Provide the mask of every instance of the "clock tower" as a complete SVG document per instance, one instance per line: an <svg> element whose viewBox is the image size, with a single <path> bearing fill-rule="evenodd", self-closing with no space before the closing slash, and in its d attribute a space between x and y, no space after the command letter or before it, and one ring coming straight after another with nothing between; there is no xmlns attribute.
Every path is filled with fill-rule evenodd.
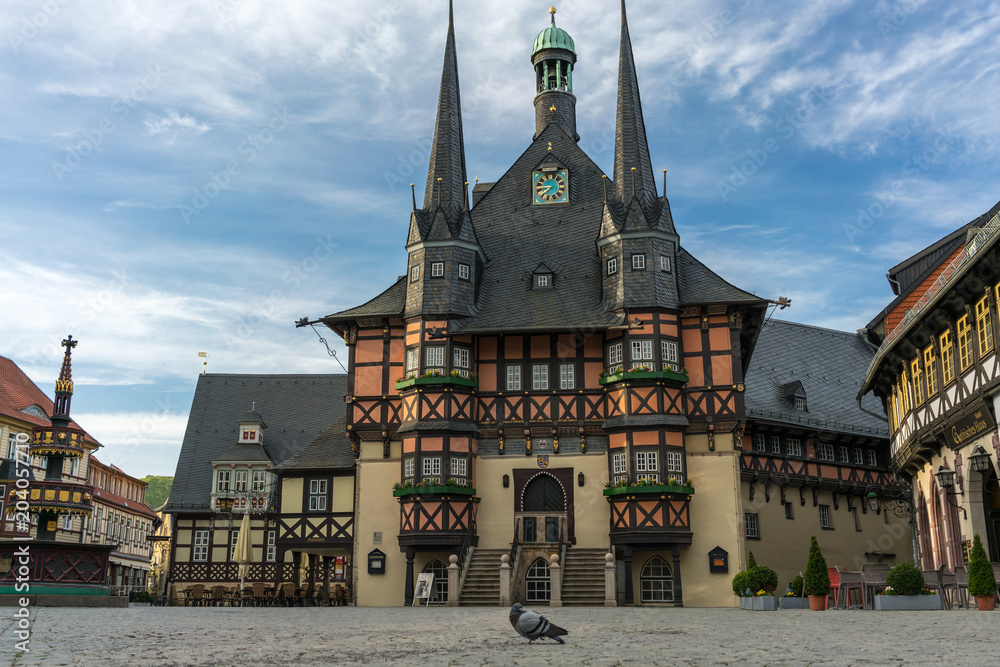
<svg viewBox="0 0 1000 667"><path fill-rule="evenodd" d="M576 121L575 110L576 98L573 92L573 70L577 59L574 40L566 31L556 26L555 21L556 7L550 7L551 25L539 33L534 42L531 57L535 72L536 94L534 101L536 124L534 139L539 136L546 126L553 122L557 123L577 142L580 138L576 131Z"/></svg>

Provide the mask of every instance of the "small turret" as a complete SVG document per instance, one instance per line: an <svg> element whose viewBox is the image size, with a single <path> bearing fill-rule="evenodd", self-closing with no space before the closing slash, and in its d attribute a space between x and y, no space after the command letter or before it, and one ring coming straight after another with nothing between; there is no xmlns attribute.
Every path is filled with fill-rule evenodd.
<svg viewBox="0 0 1000 667"><path fill-rule="evenodd" d="M540 32L534 41L531 58L535 70L536 88L536 96L534 102L536 113L536 137L551 123L556 122L571 136L579 140L576 130L575 106L576 100L573 90L573 70L577 59L574 40L566 31L556 26L555 21L556 7L550 7L551 25Z"/></svg>

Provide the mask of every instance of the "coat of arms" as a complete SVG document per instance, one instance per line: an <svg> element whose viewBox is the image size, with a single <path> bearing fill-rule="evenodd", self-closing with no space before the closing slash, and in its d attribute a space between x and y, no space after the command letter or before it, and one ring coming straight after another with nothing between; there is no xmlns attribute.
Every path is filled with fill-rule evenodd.
<svg viewBox="0 0 1000 667"><path fill-rule="evenodd" d="M540 455L536 457L537 461L538 467L542 469L546 469L549 465L549 455Z"/></svg>

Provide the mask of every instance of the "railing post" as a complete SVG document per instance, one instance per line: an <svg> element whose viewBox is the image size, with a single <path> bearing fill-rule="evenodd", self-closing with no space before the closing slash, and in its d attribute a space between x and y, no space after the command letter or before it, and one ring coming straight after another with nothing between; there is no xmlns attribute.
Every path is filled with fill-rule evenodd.
<svg viewBox="0 0 1000 667"><path fill-rule="evenodd" d="M551 607L562 607L561 595L562 569L559 562L559 554L551 554L550 561L550 601L549 603Z"/></svg>
<svg viewBox="0 0 1000 667"><path fill-rule="evenodd" d="M605 556L606 563L605 568L605 598L604 607L617 607L617 593L616 570L615 557L613 553L607 553Z"/></svg>
<svg viewBox="0 0 1000 667"><path fill-rule="evenodd" d="M501 563L499 569L499 582L500 586L499 597L499 607L506 607L511 605L510 598L511 588L510 584L511 578L511 568L509 564L510 558L509 554L503 554L500 559Z"/></svg>
<svg viewBox="0 0 1000 667"><path fill-rule="evenodd" d="M460 600L459 579L460 569L458 565L458 556L454 554L449 556L450 564L448 567L448 595L447 606L452 607L460 606Z"/></svg>

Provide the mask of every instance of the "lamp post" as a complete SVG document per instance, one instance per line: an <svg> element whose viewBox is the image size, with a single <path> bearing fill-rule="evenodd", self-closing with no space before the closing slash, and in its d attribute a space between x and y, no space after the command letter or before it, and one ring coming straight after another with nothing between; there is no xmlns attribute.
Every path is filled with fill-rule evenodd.
<svg viewBox="0 0 1000 667"><path fill-rule="evenodd" d="M951 500L951 496L964 496L964 491L960 490L957 494L949 490L954 487L954 482L955 472L944 468L943 466L939 466L938 472L934 474L937 480L938 486L945 490L945 495L949 498L948 502L953 506L963 511L963 517L967 519L967 513L965 508Z"/></svg>

